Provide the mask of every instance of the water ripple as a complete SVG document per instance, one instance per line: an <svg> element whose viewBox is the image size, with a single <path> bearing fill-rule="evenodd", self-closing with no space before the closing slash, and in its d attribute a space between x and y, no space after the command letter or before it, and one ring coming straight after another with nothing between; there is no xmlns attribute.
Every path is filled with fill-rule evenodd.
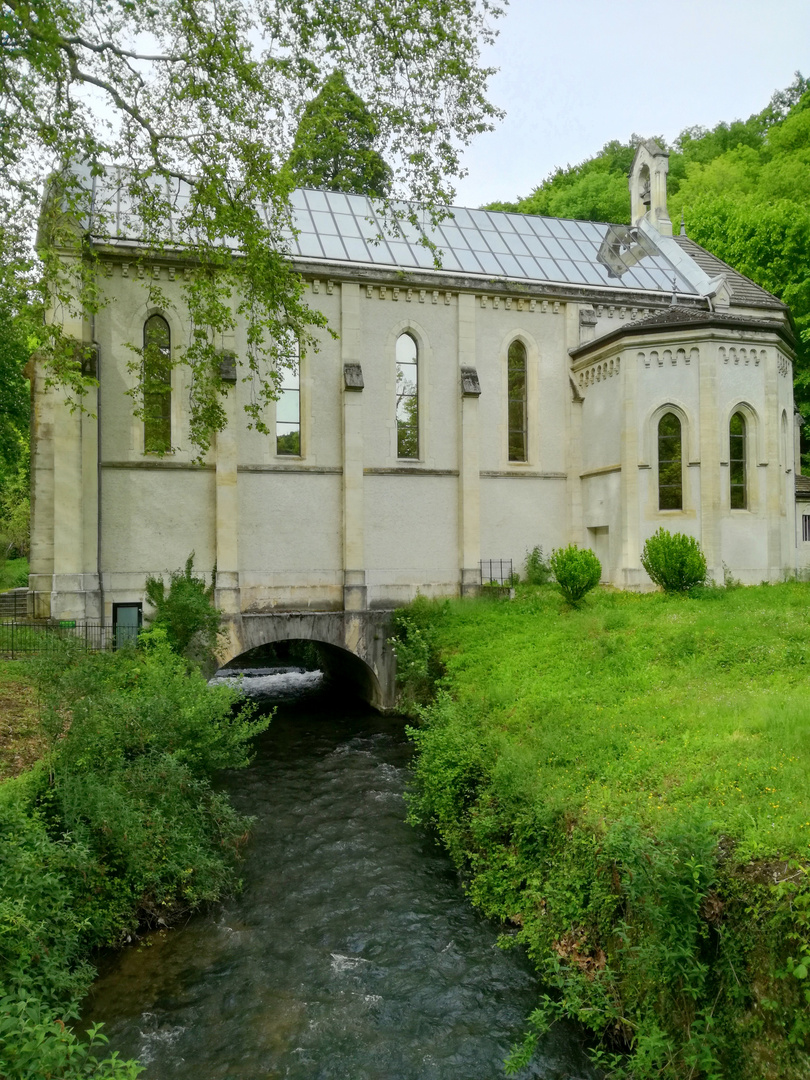
<svg viewBox="0 0 810 1080"><path fill-rule="evenodd" d="M528 962L520 952L496 949L497 930L473 913L447 860L429 836L404 824L403 796L410 754L401 718L381 718L363 707L346 708L326 697L278 709L250 770L227 777L227 786L238 809L256 816L252 843L243 868L243 894L173 932L155 935L150 944L121 953L100 976L87 1009L87 1020L104 1020L112 1049L143 1060L146 1080L454 1080L493 1080L504 1075L502 1064L539 992ZM536 1063L521 1076L563 1080L592 1078L576 1029L564 1028L552 1033ZM253 697L270 676L263 672L242 678L242 688ZM282 675L288 694L295 678L307 693L312 682L289 670Z"/></svg>

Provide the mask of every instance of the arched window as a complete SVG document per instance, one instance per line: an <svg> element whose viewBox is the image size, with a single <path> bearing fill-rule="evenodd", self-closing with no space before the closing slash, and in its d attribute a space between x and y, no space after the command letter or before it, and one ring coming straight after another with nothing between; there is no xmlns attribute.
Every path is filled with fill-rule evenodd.
<svg viewBox="0 0 810 1080"><path fill-rule="evenodd" d="M145 321L143 335L143 395L144 451L148 453L165 453L171 450L171 345L169 324L162 316L154 314Z"/></svg>
<svg viewBox="0 0 810 1080"><path fill-rule="evenodd" d="M301 456L300 362L300 346L297 338L291 338L285 345L285 353L281 367L279 387L280 395L276 403L276 451L277 455Z"/></svg>
<svg viewBox="0 0 810 1080"><path fill-rule="evenodd" d="M652 201L651 188L651 179L649 166L645 163L641 168L639 174L639 197L640 201L644 206L646 213L650 210Z"/></svg>
<svg viewBox="0 0 810 1080"><path fill-rule="evenodd" d="M397 454L398 458L413 459L419 458L419 430L418 351L416 342L410 334L404 333L398 339L396 345L396 411L397 433Z"/></svg>
<svg viewBox="0 0 810 1080"><path fill-rule="evenodd" d="M522 462L527 460L527 357L525 345L518 339L511 343L508 353L508 461Z"/></svg>
<svg viewBox="0 0 810 1080"><path fill-rule="evenodd" d="M729 448L730 502L731 509L747 509L747 495L746 472L747 467L746 422L742 412L735 412L731 418L729 426Z"/></svg>
<svg viewBox="0 0 810 1080"><path fill-rule="evenodd" d="M658 468L659 510L677 510L683 508L682 438L680 419L673 413L669 412L662 416L658 426Z"/></svg>

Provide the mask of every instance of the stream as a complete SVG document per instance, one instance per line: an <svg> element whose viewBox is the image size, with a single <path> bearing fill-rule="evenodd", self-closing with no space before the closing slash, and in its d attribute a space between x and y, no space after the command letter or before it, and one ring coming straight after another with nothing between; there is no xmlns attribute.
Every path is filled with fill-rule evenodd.
<svg viewBox="0 0 810 1080"><path fill-rule="evenodd" d="M524 953L497 947L498 929L470 908L449 859L428 833L405 824L405 794L412 751L401 717L382 717L361 702L338 695L314 672L269 673L253 669L244 679L245 691L262 701L279 703L270 728L258 741L256 759L247 770L225 774L223 782L238 809L256 818L242 870L243 892L173 930L153 933L137 945L105 958L85 1007L84 1022L103 1021L111 1049L142 1061L145 1080L333 1080L490 1080L504 1076L503 1062L537 999L538 986ZM574 1026L558 1026L548 1035L532 1065L519 1076L565 1080L589 1080L596 1076L585 1055L581 1033Z"/></svg>

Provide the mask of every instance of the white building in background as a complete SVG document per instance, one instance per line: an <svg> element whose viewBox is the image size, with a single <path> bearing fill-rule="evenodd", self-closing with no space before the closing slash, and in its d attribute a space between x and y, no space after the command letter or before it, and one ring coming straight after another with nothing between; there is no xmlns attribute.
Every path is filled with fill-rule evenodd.
<svg viewBox="0 0 810 1080"><path fill-rule="evenodd" d="M481 560L508 560L521 571L527 550L579 543L597 551L605 580L625 589L651 586L639 562L644 541L661 526L697 537L714 577L722 580L724 567L744 582L774 581L806 562L794 495L797 434L792 393L793 335L785 305L684 236L674 236L666 211L667 154L649 142L639 148L630 177L633 227L458 209L434 232L443 268L407 233L372 244L382 227L366 197L314 190L295 192L295 264L306 283L309 303L324 312L337 340L323 332L320 351L304 356L268 418L270 439L246 428L242 405L249 388L226 369L228 424L201 466L193 465L188 440L188 386L183 368L172 369L148 426L132 418L131 344L147 341L169 350L184 342L188 331L179 297L184 257L146 258L122 211L111 231L90 237L103 262L102 287L110 301L95 318L66 327L76 338L97 344L99 389L84 413L71 412L34 372L32 589L35 614L60 618L133 618L143 600L145 576L180 567L193 549L198 569L216 568L219 605L229 612L388 607L416 596L473 593L481 583ZM160 311L148 309L140 277L156 277L176 303ZM221 347L237 356L246 346L238 332ZM110 199L96 178L92 197Z"/></svg>

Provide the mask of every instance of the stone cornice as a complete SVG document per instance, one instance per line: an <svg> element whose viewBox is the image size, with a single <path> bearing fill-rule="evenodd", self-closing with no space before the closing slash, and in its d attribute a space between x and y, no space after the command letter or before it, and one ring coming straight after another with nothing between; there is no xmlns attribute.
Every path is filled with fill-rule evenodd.
<svg viewBox="0 0 810 1080"><path fill-rule="evenodd" d="M459 292L545 299L567 303L612 306L616 308L663 309L670 299L670 292L615 289L611 286L592 286L491 277L481 274L466 274L438 269L402 269L290 257L291 266L307 281L355 282L364 285L383 285L390 288L405 287L448 290ZM127 277L151 278L151 271L136 272L136 267L141 261L151 267L176 268L179 276L186 277L197 261L192 253L181 249L152 253L132 242L111 243L95 240L92 245L104 264L117 263L129 266ZM678 301L687 306L702 306L703 300L684 295Z"/></svg>
<svg viewBox="0 0 810 1080"><path fill-rule="evenodd" d="M569 350L574 370L624 350L632 339L633 348L709 341L730 341L735 343L747 339L779 345L792 361L795 355L794 346L795 340L787 323L742 316L728 316L715 312L708 318L704 315L691 321L680 319L676 322L651 324L644 321L625 323L607 334Z"/></svg>

